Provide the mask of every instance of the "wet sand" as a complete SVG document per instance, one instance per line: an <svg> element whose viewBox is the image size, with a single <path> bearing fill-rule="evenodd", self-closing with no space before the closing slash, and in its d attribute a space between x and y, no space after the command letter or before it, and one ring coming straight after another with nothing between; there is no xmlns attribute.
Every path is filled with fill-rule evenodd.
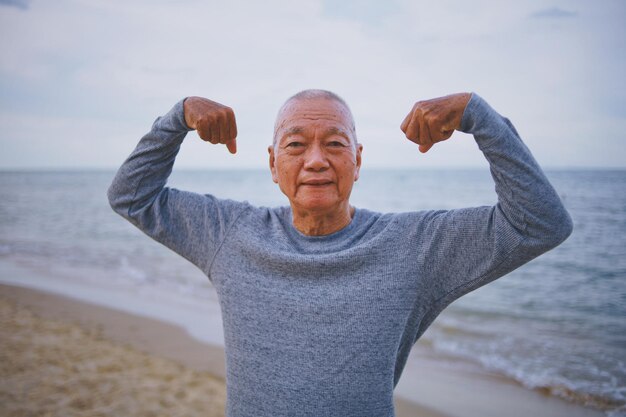
<svg viewBox="0 0 626 417"><path fill-rule="evenodd" d="M5 291L0 299L0 402L3 415L16 417L27 416L204 416L216 417L223 415L225 392L224 382L206 372L184 366L173 360L145 353L131 346L113 342L105 337L101 328L80 326L63 320L39 317L20 302L8 301Z"/></svg>
<svg viewBox="0 0 626 417"><path fill-rule="evenodd" d="M223 349L202 343L192 338L182 328L145 317L133 315L32 289L0 285L0 399L2 415L20 416L207 416L224 416L225 393ZM447 415L404 400L396 400L397 416L442 417Z"/></svg>
<svg viewBox="0 0 626 417"><path fill-rule="evenodd" d="M39 416L206 416L224 416L225 393L223 348L203 343L190 336L183 328L157 320L120 311L37 290L0 284L0 414L14 417ZM603 417L603 413L525 388L501 376L458 371L439 367L431 360L425 359L408 365L395 393L416 398L416 403L396 397L396 417L493 417L505 415L512 417Z"/></svg>

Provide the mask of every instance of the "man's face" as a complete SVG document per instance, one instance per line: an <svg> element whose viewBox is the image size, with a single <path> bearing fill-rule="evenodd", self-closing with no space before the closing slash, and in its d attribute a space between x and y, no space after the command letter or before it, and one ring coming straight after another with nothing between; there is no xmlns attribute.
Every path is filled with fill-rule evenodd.
<svg viewBox="0 0 626 417"><path fill-rule="evenodd" d="M358 179L361 162L362 145L356 143L352 126L352 120L344 106L333 100L322 98L291 101L279 116L275 138L275 144L269 147L270 165L273 179L288 198L294 210L309 212L330 212L346 208L354 182Z"/></svg>

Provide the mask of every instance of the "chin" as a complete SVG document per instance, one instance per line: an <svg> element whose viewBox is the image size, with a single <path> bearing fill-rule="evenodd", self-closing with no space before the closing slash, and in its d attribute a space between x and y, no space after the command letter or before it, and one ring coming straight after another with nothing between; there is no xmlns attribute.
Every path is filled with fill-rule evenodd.
<svg viewBox="0 0 626 417"><path fill-rule="evenodd" d="M327 211L337 210L340 205L338 201L334 199L318 198L309 198L302 201L296 201L295 206L302 210L306 210L312 212Z"/></svg>

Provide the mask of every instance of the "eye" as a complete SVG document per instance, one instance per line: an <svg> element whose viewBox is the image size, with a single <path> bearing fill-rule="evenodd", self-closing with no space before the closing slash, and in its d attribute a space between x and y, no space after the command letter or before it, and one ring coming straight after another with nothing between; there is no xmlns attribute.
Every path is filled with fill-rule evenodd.
<svg viewBox="0 0 626 417"><path fill-rule="evenodd" d="M295 148L304 146L305 145L301 142L297 141L292 141L288 143L287 142L286 147L288 147Z"/></svg>
<svg viewBox="0 0 626 417"><path fill-rule="evenodd" d="M347 146L341 141L335 140L331 141L330 141L326 144L330 147L343 147Z"/></svg>

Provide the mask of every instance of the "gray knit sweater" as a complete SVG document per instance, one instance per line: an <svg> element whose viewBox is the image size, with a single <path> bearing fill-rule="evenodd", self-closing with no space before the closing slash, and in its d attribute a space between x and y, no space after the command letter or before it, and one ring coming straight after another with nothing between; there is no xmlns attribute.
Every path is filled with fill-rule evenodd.
<svg viewBox="0 0 626 417"><path fill-rule="evenodd" d="M459 297L507 273L561 243L571 233L572 223L558 196L510 122L494 111L483 99L473 93L463 116L461 130L472 134L489 163L499 201L493 206L449 210L383 214L357 208L352 222L342 230L327 236L304 236L293 227L290 207L268 208L164 187L188 128L185 124L182 101L155 123L117 173L108 193L112 207L145 233L185 257L204 272L216 288L222 310L226 352L228 417L326 416L385 417L394 415L392 396L413 344L446 306Z"/></svg>

